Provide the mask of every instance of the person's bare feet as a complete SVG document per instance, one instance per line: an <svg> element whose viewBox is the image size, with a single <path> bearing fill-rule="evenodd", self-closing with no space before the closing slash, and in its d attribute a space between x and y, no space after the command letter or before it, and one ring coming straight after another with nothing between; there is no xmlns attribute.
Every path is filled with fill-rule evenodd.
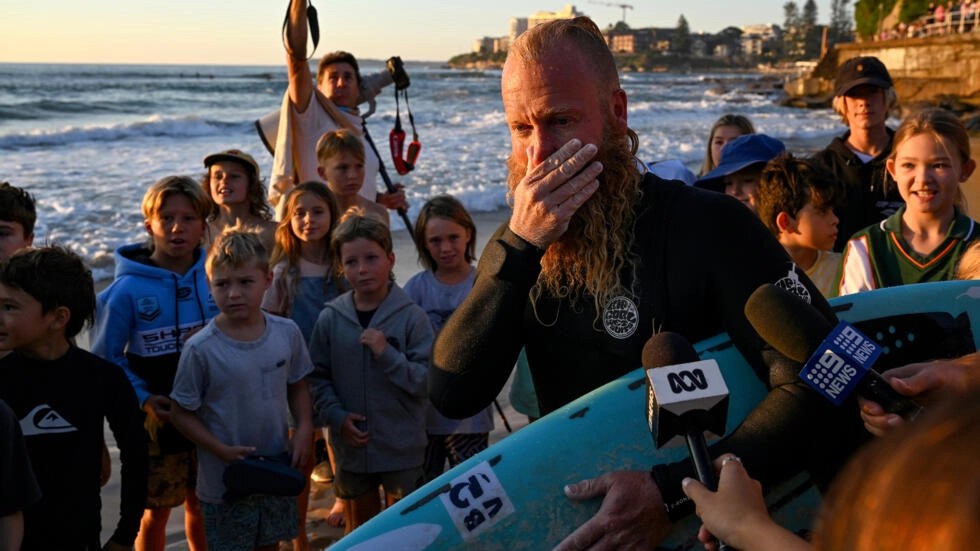
<svg viewBox="0 0 980 551"><path fill-rule="evenodd" d="M343 500L338 498L335 501L326 519L327 524L334 527L345 527L345 504Z"/></svg>

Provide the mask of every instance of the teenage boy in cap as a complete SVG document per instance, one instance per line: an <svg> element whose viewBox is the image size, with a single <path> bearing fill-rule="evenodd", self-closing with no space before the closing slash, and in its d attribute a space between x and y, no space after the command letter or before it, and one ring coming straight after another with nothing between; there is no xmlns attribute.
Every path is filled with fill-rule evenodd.
<svg viewBox="0 0 980 551"><path fill-rule="evenodd" d="M763 169L769 161L785 151L785 146L781 141L764 134L747 134L739 137L726 144L722 150L720 164L714 169L703 176L695 183L696 187L724 193L733 196L747 206L752 212L757 212L757 198L756 193Z"/></svg>
<svg viewBox="0 0 980 551"><path fill-rule="evenodd" d="M238 226L257 232L264 247L269 251L273 250L276 224L273 220L274 212L265 199L265 188L260 178L259 166L251 155L236 149L232 149L208 155L204 158L203 163L207 171L201 182L202 188L212 203L207 219L208 229L205 240L205 251L209 249L212 242L228 227Z"/></svg>
<svg viewBox="0 0 980 551"><path fill-rule="evenodd" d="M875 57L856 57L848 60L840 67L835 85L833 108L849 128L843 135L835 138L826 148L815 155L814 159L826 166L844 189L841 205L836 211L839 221L839 231L834 250L840 252L852 234L893 214L903 203L894 181L885 169L885 162L891 151L894 131L886 126L888 114L898 101L892 80L884 64Z"/></svg>

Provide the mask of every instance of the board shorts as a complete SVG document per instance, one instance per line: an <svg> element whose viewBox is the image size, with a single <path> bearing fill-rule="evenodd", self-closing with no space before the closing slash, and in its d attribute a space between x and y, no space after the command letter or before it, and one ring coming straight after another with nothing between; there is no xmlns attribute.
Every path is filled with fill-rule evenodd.
<svg viewBox="0 0 980 551"><path fill-rule="evenodd" d="M450 468L454 467L467 459L488 448L489 442L489 433L443 434L429 434L424 466L427 480L432 480L444 472L445 468L445 463L448 459Z"/></svg>
<svg viewBox="0 0 980 551"><path fill-rule="evenodd" d="M191 450L161 455L149 455L146 508L154 509L161 508L172 508L183 504L187 497L188 491L194 489L196 485L198 463L196 450Z"/></svg>
<svg viewBox="0 0 980 551"><path fill-rule="evenodd" d="M297 536L299 520L296 497L254 495L232 503L217 504L202 502L201 508L208 551L234 551L251 550L257 547L272 545L278 542L290 540Z"/></svg>
<svg viewBox="0 0 980 551"><path fill-rule="evenodd" d="M357 473L338 468L334 476L334 491L336 496L343 499L353 499L376 490L381 485L389 499L401 499L419 487L424 483L424 472L421 465L411 469L370 473Z"/></svg>

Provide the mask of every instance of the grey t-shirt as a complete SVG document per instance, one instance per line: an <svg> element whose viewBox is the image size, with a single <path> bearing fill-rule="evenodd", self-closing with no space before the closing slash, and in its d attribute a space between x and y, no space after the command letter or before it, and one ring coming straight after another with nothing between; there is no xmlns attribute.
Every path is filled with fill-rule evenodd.
<svg viewBox="0 0 980 551"><path fill-rule="evenodd" d="M276 455L285 451L287 442L287 385L298 382L311 372L313 367L303 336L294 321L264 313L267 328L259 339L249 342L234 340L220 331L213 320L187 341L182 352L170 397L183 408L194 412L209 431L219 440L228 445L254 446L258 455ZM199 448L197 492L201 501L209 503L223 503L224 486L222 477L226 464L203 448Z"/></svg>

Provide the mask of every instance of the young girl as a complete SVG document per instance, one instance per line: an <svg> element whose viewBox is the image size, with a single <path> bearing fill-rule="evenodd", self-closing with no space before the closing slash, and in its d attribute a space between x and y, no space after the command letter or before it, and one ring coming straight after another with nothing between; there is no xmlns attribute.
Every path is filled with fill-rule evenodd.
<svg viewBox="0 0 980 551"><path fill-rule="evenodd" d="M704 159L698 177L702 176L715 169L720 163L722 149L729 142L740 136L755 133L754 127L749 119L741 115L727 114L721 117L715 122L710 131Z"/></svg>
<svg viewBox="0 0 980 551"><path fill-rule="evenodd" d="M449 317L462 302L473 286L475 271L473 267L476 227L462 204L451 196L442 195L433 198L423 205L416 223L414 237L419 256L419 263L427 269L411 277L405 284L405 293L428 314L433 330L437 333ZM427 414L428 445L426 450L425 471L429 481L443 472L446 459L453 466L487 448L489 433L493 428L492 409L489 407L478 415L462 420L449 419L437 412L430 403Z"/></svg>
<svg viewBox="0 0 980 551"><path fill-rule="evenodd" d="M206 194L212 202L212 209L207 218L208 226L205 249L209 249L211 244L226 228L238 225L256 231L267 250L273 250L276 225L273 219L273 212L265 199L265 190L259 176L259 167L255 160L249 155L239 150L233 149L209 155L203 160L207 171L201 183Z"/></svg>
<svg viewBox="0 0 980 551"><path fill-rule="evenodd" d="M307 182L295 187L286 195L284 214L275 231L276 244L270 260L273 270L273 281L263 299L262 308L268 312L292 319L299 327L306 343L309 343L314 324L325 304L337 296L342 289L333 257L330 253L330 241L338 216L336 201L326 186L318 182ZM293 548L300 551L309 547L305 525L309 501L310 485L308 483L297 499L300 528ZM343 525L343 501L338 499L326 519L329 525L338 526ZM306 462L310 476L315 463L312 459Z"/></svg>
<svg viewBox="0 0 980 551"><path fill-rule="evenodd" d="M974 221L960 210L962 199L959 185L970 177L976 165L970 154L969 137L965 128L955 115L941 109L929 109L913 115L906 119L895 133L893 151L885 164L906 204L890 217L855 234L847 243L838 286L841 295L877 288L914 283L953 279L959 258L978 234Z"/></svg>
<svg viewBox="0 0 980 551"><path fill-rule="evenodd" d="M311 355L316 369L309 377L316 419L328 425L337 467L334 477L334 489L338 497L348 500L346 510L346 531L351 531L381 511L378 487L383 485L389 505L416 489L424 479L423 464L426 444L425 415L427 404L427 373L434 334L425 312L412 301L394 281L392 269L395 260L390 232L382 222L355 209L346 213L334 232L331 251L339 260L351 290L328 303L315 325L311 343Z"/></svg>

